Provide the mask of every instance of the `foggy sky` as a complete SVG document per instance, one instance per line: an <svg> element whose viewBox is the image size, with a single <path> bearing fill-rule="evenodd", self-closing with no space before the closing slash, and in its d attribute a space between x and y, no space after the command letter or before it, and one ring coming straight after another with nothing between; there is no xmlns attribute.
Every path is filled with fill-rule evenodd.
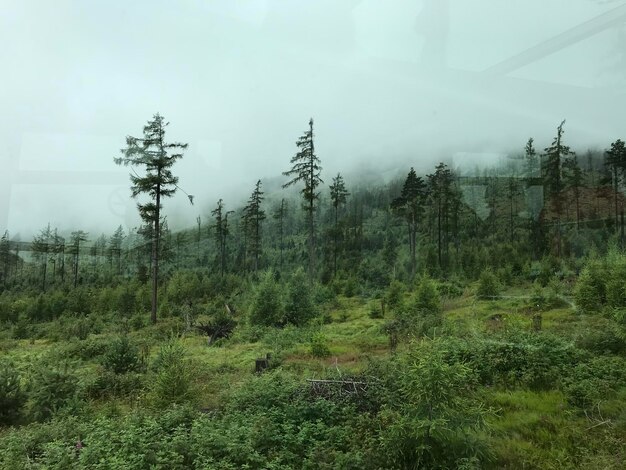
<svg viewBox="0 0 626 470"><path fill-rule="evenodd" d="M549 144L560 121L567 118L565 141L577 149L605 148L617 138L626 138L626 52L625 1L559 0L359 0L146 1L0 0L0 105L0 230L27 237L49 222L60 229L111 233L120 223L126 230L140 223L128 187L128 169L113 165L128 135L141 136L142 126L158 111L170 122L167 139L190 143L184 158L173 169L185 191L197 197L192 208L182 193L163 203L171 226L192 226L198 214L205 218L221 196L231 210L248 196L258 178L274 178L286 169L310 117L315 119L316 147L328 183L337 171L404 171L411 165L428 172L435 162L460 154L519 152L531 135L540 150Z"/></svg>

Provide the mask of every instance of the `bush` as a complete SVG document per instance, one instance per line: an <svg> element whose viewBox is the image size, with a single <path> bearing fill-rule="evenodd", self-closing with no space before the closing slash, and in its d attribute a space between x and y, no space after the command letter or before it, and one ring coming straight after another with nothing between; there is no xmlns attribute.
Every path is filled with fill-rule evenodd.
<svg viewBox="0 0 626 470"><path fill-rule="evenodd" d="M109 341L103 338L96 338L92 337L82 341L73 341L65 344L65 352L68 356L84 360L88 360L105 355L109 348Z"/></svg>
<svg viewBox="0 0 626 470"><path fill-rule="evenodd" d="M195 399L195 395L192 384L192 372L190 363L186 356L186 351L180 342L174 339L170 339L161 348L151 368L155 371L155 376L151 386L151 404L157 408L164 408L172 404L180 404L193 402Z"/></svg>
<svg viewBox="0 0 626 470"><path fill-rule="evenodd" d="M274 273L270 270L263 274L260 283L255 290L253 303L249 318L252 325L271 326L282 326L285 322L284 303L282 290L274 278Z"/></svg>
<svg viewBox="0 0 626 470"><path fill-rule="evenodd" d="M0 424L5 425L15 424L20 418L22 409L26 402L27 396L22 387L20 374L12 363L5 360L0 361Z"/></svg>
<svg viewBox="0 0 626 470"><path fill-rule="evenodd" d="M434 280L427 276L425 276L420 279L415 295L414 299L410 307L413 312L417 314L431 314L440 313L441 309L441 301L437 286Z"/></svg>
<svg viewBox="0 0 626 470"><path fill-rule="evenodd" d="M311 354L315 357L322 358L330 356L331 352L329 348L327 340L325 336L321 333L317 333L312 336L310 346L310 350Z"/></svg>
<svg viewBox="0 0 626 470"><path fill-rule="evenodd" d="M97 399L113 397L128 397L144 388L144 375L136 373L117 374L111 371L103 370L91 381L86 384L84 391L88 397Z"/></svg>
<svg viewBox="0 0 626 470"><path fill-rule="evenodd" d="M139 356L138 348L131 342L127 336L122 336L111 343L103 359L102 364L106 369L118 374L141 370L142 366Z"/></svg>
<svg viewBox="0 0 626 470"><path fill-rule="evenodd" d="M417 348L401 363L399 399L395 406L386 408L381 414L384 425L380 437L385 468L458 468L461 462L473 457L480 462L488 460L488 447L479 435L485 427L485 412L479 402L470 398L474 377L471 369L462 363L450 364L445 361L438 343L425 342Z"/></svg>
<svg viewBox="0 0 626 470"><path fill-rule="evenodd" d="M577 365L564 377L562 385L563 390L570 404L582 408L590 408L600 401L608 399L615 395L615 392L626 385L626 361L621 358L613 358L598 357Z"/></svg>
<svg viewBox="0 0 626 470"><path fill-rule="evenodd" d="M285 308L285 318L286 322L296 325L304 325L317 315L317 310L314 304L309 280L301 267L291 277L289 281L287 297Z"/></svg>
<svg viewBox="0 0 626 470"><path fill-rule="evenodd" d="M575 289L575 301L577 306L584 312L593 312L598 310L603 304L605 297L605 288L601 278L601 274L598 265L589 265L584 268L579 277Z"/></svg>
<svg viewBox="0 0 626 470"><path fill-rule="evenodd" d="M392 310L396 309L402 305L404 296L405 289L405 285L401 282L397 280L393 280L390 284L385 295L385 301L390 309Z"/></svg>
<svg viewBox="0 0 626 470"><path fill-rule="evenodd" d="M498 296L500 288L498 280L496 276L489 270L486 270L481 273L478 283L476 294L479 299L491 299Z"/></svg>
<svg viewBox="0 0 626 470"><path fill-rule="evenodd" d="M626 335L620 328L611 324L609 324L600 329L596 329L588 330L579 336L576 340L576 345L581 348L597 354L621 354L626 353Z"/></svg>
<svg viewBox="0 0 626 470"><path fill-rule="evenodd" d="M51 368L46 364L42 364L35 370L29 387L31 404L31 413L36 420L42 421L47 420L64 407L72 403L77 394L78 386L78 381L77 377L67 371L67 365L62 369Z"/></svg>

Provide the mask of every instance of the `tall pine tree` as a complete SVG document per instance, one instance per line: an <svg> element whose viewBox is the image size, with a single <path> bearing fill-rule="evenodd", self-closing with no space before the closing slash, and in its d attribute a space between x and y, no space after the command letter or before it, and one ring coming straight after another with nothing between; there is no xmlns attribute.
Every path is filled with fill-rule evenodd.
<svg viewBox="0 0 626 470"><path fill-rule="evenodd" d="M319 198L319 193L315 191L323 181L320 176L321 172L321 163L315 154L313 126L313 119L311 118L309 122L309 129L300 137L296 143L299 150L291 160L292 168L282 174L292 179L283 185L283 189L300 182L304 183L304 187L301 191L304 202L304 209L306 213L308 230L309 271L309 277L312 281L315 271L315 252L316 248L315 229L315 203Z"/></svg>
<svg viewBox="0 0 626 470"><path fill-rule="evenodd" d="M424 208L424 204L427 194L427 186L421 177L418 177L414 169L415 168L411 168L404 183L400 196L392 201L391 206L394 213L399 216L404 218L407 224L409 238L409 242L411 265L411 276L414 277L416 272L416 237L418 225L421 221Z"/></svg>
<svg viewBox="0 0 626 470"><path fill-rule="evenodd" d="M338 221L339 207L345 204L349 193L346 189L344 179L339 172L335 178L333 178L333 182L330 186L330 194L332 205L334 209L333 247L333 275L336 276L337 272L337 261L339 248L338 245L339 232L340 232Z"/></svg>
<svg viewBox="0 0 626 470"><path fill-rule="evenodd" d="M266 217L265 213L261 206L264 194L261 190L261 180L258 180L245 208L244 209L244 229L248 231L250 243L250 250L254 260L254 271L256 272L259 267L259 260L262 249L261 224Z"/></svg>
<svg viewBox="0 0 626 470"><path fill-rule="evenodd" d="M133 170L130 176L131 182L131 193L134 198L141 195L147 195L150 201L137 204L140 215L144 222L152 226L152 279L151 318L152 324L157 322L157 301L159 262L159 246L161 234L161 219L162 199L173 196L177 189L178 177L174 176L171 170L175 162L181 158L188 144L176 142L171 143L165 142L165 131L169 123L158 113L143 127L143 138L127 136L126 141L127 147L121 151L123 157L116 158L115 163L119 165L130 166ZM133 167L143 167L145 171L143 177L136 173Z"/></svg>

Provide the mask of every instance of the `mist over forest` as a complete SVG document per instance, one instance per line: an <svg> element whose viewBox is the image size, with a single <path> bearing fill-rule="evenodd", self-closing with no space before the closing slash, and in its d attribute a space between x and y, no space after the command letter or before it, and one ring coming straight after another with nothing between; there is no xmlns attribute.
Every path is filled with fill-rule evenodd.
<svg viewBox="0 0 626 470"><path fill-rule="evenodd" d="M182 228L221 197L234 203L244 200L248 186L258 179L280 176L293 152L293 140L311 115L316 119L319 153L327 179L338 171L357 174L363 166L379 171L416 169L425 172L439 161L448 161L458 152L516 153L531 135L543 146L548 145L554 127L567 118L570 145L580 152L590 148L603 150L621 135L625 107L617 105L624 83L623 32L614 26L612 11L621 3L579 0L530 1L511 5L492 0L427 2L398 1L392 6L366 1L299 3L258 0L226 5L222 2L186 1L149 8L140 2L85 5L75 1L55 2L54 6L28 2L7 2L0 20L5 70L1 95L5 111L0 128L3 197L0 206L0 226L27 237L39 230L42 220L70 229L79 224L91 232L102 232L121 224L129 230L139 222L126 189L127 173L112 165L127 135L138 134L146 120L159 111L171 122L171 139L189 143L189 149L177 167L182 186L198 199L193 209L177 197L166 206L173 225ZM584 26L598 16L600 21Z"/></svg>

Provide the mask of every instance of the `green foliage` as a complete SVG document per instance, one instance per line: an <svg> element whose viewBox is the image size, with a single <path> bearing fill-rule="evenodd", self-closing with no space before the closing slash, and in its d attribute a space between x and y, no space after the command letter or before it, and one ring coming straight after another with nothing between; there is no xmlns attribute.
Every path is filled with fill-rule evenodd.
<svg viewBox="0 0 626 470"><path fill-rule="evenodd" d="M385 409L381 417L384 426L380 439L384 457L388 467L413 469L424 468L458 468L461 463L475 457L479 462L488 460L489 455L487 446L480 436L481 432L486 429L485 418L486 413L477 400L472 399L474 377L471 369L461 363L449 364L444 359L442 351L436 343L425 342L414 349L405 360L400 375L400 400L397 407Z"/></svg>
<svg viewBox="0 0 626 470"><path fill-rule="evenodd" d="M95 378L84 385L84 391L88 398L100 399L118 397L123 397L127 398L142 391L145 386L145 375L133 372L118 374L108 370L102 370Z"/></svg>
<svg viewBox="0 0 626 470"><path fill-rule="evenodd" d="M575 290L575 300L578 307L584 312L597 312L605 306L612 308L626 307L626 289L624 281L626 277L626 255L615 250L611 250L603 259L592 259L587 262L578 279Z"/></svg>
<svg viewBox="0 0 626 470"><path fill-rule="evenodd" d="M414 298L410 306L411 311L416 314L433 314L440 313L441 309L441 298L435 281L427 276L423 276L419 281Z"/></svg>
<svg viewBox="0 0 626 470"><path fill-rule="evenodd" d="M287 288L287 296L285 306L285 322L297 325L303 325L307 323L317 315L317 309L313 301L310 283L303 269L298 269L290 278Z"/></svg>
<svg viewBox="0 0 626 470"><path fill-rule="evenodd" d="M584 268L578 279L575 290L575 301L577 306L584 312L593 312L598 310L602 305L606 297L605 288L600 267L597 263L591 263Z"/></svg>
<svg viewBox="0 0 626 470"><path fill-rule="evenodd" d="M50 418L56 413L65 407L70 405L76 397L78 389L78 378L67 370L68 368L67 363L62 369L50 366L50 364L41 364L35 370L31 378L29 389L30 407L33 418L39 421L44 421Z"/></svg>
<svg viewBox="0 0 626 470"><path fill-rule="evenodd" d="M169 301L178 306L197 301L202 294L202 290L201 283L198 277L195 273L186 271L176 271L168 283L167 288L167 297Z"/></svg>
<svg viewBox="0 0 626 470"><path fill-rule="evenodd" d="M0 425L8 425L15 424L19 419L23 408L26 402L27 396L22 386L21 376L13 363L4 359L0 361Z"/></svg>
<svg viewBox="0 0 626 470"><path fill-rule="evenodd" d="M611 323L605 325L600 329L593 329L582 332L576 340L576 344L578 347L599 355L606 354L626 354L626 333L623 328Z"/></svg>
<svg viewBox="0 0 626 470"><path fill-rule="evenodd" d="M393 280L390 284L385 294L385 301L390 310L394 310L398 308L402 305L404 299L405 285L401 282L397 280Z"/></svg>
<svg viewBox="0 0 626 470"><path fill-rule="evenodd" d="M83 341L73 341L69 342L64 345L64 351L69 357L84 360L88 360L103 356L109 351L110 346L109 341L103 338L91 337Z"/></svg>
<svg viewBox="0 0 626 470"><path fill-rule="evenodd" d="M310 350L311 354L315 357L322 358L330 356L331 352L328 343L327 339L323 333L318 332L314 334L311 340L310 345Z"/></svg>
<svg viewBox="0 0 626 470"><path fill-rule="evenodd" d="M500 287L499 282L497 277L491 270L486 270L481 273L478 283L476 294L479 299L491 299L499 295Z"/></svg>
<svg viewBox="0 0 626 470"><path fill-rule="evenodd" d="M275 279L273 272L270 270L262 275L261 280L255 290L253 304L250 313L250 321L252 325L275 326L282 326L285 322L285 309L282 289Z"/></svg>
<svg viewBox="0 0 626 470"><path fill-rule="evenodd" d="M139 351L136 345L132 343L128 336L124 335L114 340L110 345L102 361L102 365L107 369L117 374L121 374L134 371L138 371L143 367L139 355Z"/></svg>
<svg viewBox="0 0 626 470"><path fill-rule="evenodd" d="M155 374L150 385L151 394L150 399L153 406L158 409L166 407L172 404L178 404L193 403L196 398L192 377L192 367L190 361L187 357L187 352L182 344L177 339L170 339L161 347L155 360L152 366Z"/></svg>
<svg viewBox="0 0 626 470"><path fill-rule="evenodd" d="M626 386L626 362L623 358L609 357L596 357L576 365L563 379L562 387L570 404L582 408L589 408L600 402L611 398L622 387Z"/></svg>

